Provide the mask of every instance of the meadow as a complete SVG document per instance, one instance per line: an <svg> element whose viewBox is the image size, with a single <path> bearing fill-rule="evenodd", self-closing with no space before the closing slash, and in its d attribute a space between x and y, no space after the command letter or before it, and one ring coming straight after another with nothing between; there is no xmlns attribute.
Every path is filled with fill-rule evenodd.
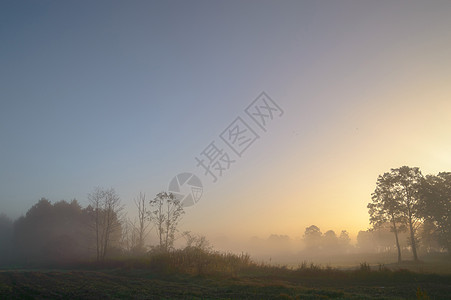
<svg viewBox="0 0 451 300"><path fill-rule="evenodd" d="M51 266L36 268L12 268L0 270L0 299L7 299L330 299L450 299L451 291L451 274L443 272L439 274L427 271L417 272L418 265L411 263L372 266L364 262L354 268L345 270L302 261L296 268L256 263L246 254L239 255L194 249L185 249L167 253L153 253L144 257L114 259L103 263L87 263L61 267ZM425 268L433 271L433 267L447 264L445 259L442 264L435 262L423 263Z"/></svg>

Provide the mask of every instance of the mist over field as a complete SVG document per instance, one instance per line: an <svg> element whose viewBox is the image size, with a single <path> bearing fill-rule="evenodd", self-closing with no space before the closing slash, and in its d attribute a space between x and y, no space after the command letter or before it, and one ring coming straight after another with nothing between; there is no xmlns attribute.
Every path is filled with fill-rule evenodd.
<svg viewBox="0 0 451 300"><path fill-rule="evenodd" d="M451 86L451 2L445 1L246 1L36 1L1 1L0 7L0 299L188 298L193 299L313 299L320 298L369 299L444 299L451 294Z"/></svg>

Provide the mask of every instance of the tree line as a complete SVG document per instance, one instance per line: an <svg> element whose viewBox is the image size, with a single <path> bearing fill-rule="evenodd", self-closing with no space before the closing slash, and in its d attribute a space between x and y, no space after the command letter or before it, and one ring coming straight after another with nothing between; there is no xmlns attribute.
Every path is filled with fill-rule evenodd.
<svg viewBox="0 0 451 300"><path fill-rule="evenodd" d="M337 254L342 253L349 253L351 249L350 239L349 234L346 230L342 230L338 237L334 230L328 230L323 234L318 226L312 225L305 229L303 237L303 241L305 245L304 252L318 255L319 254L328 254L333 253Z"/></svg>
<svg viewBox="0 0 451 300"><path fill-rule="evenodd" d="M138 214L135 220L130 220L126 215L120 198L114 189L95 188L88 196L89 205L83 208L76 199L69 202L63 200L52 204L49 200L42 198L28 210L26 214L13 221L4 214L0 214L0 265L13 264L72 263L95 260L100 262L110 257L138 254L143 254L148 250L145 243L151 224L155 228L160 242L153 248L160 251L170 251L174 246L178 224L184 212L181 203L172 194L164 192L157 194L155 198L147 200L143 192L134 200ZM185 233L192 244L197 237Z"/></svg>
<svg viewBox="0 0 451 300"><path fill-rule="evenodd" d="M91 260L104 261L109 257L145 254L149 249L145 243L152 229L156 232L157 242L151 248L156 251L169 252L174 249L174 243L177 233L186 238L188 246L205 247L208 243L205 238L187 233L181 234L178 230L178 225L184 213L183 207L176 197L170 193L162 192L150 199L142 192L134 200L137 216L133 221L127 217L120 199L114 189L95 188L88 196L89 204L83 208L77 200L52 203L43 197L24 214L15 221L0 213L0 265L10 264L61 263ZM367 206L372 227L368 230L359 232L356 246L351 246L348 232L344 229L339 235L330 229L323 234L318 226L313 225L306 228L302 239L305 245L304 254L318 254L397 251L398 261L402 261L402 253L411 252L415 261L419 260L419 247L426 251L450 252L451 242L451 172L442 172L436 175L423 176L418 168L403 166L382 174L377 178L376 187ZM281 244L289 237L273 235L270 240Z"/></svg>

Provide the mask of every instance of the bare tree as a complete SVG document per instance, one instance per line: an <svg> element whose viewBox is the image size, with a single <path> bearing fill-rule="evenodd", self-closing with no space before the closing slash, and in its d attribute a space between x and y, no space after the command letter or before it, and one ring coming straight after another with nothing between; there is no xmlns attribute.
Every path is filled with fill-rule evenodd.
<svg viewBox="0 0 451 300"><path fill-rule="evenodd" d="M97 261L103 261L105 258L111 246L111 243L117 235L121 235L121 220L123 208L121 201L114 189L104 189L96 187L93 192L87 195L93 210L93 223L91 227L94 229L96 242L96 255Z"/></svg>
<svg viewBox="0 0 451 300"><path fill-rule="evenodd" d="M122 227L121 245L122 249L129 253L133 251L137 246L138 245L138 241L137 230L136 222L133 222L127 219L127 220L123 222Z"/></svg>
<svg viewBox="0 0 451 300"><path fill-rule="evenodd" d="M155 198L149 202L150 206L150 209L148 213L151 221L155 224L159 240L160 249L167 251L172 250L178 224L184 212L183 207L179 200L171 193L162 192L157 194Z"/></svg>
<svg viewBox="0 0 451 300"><path fill-rule="evenodd" d="M98 187L88 195L88 197L89 201L92 208L92 226L90 226L94 232L95 236L96 252L96 260L100 262L101 252L100 254L101 237L100 239L101 234L100 230L101 226L101 220L100 218L102 202L102 190Z"/></svg>
<svg viewBox="0 0 451 300"><path fill-rule="evenodd" d="M135 251L139 252L145 252L145 239L147 235L147 230L149 225L150 225L147 211L146 196L144 193L140 193L134 200L135 205L138 211L138 224L134 227L137 232L137 243Z"/></svg>

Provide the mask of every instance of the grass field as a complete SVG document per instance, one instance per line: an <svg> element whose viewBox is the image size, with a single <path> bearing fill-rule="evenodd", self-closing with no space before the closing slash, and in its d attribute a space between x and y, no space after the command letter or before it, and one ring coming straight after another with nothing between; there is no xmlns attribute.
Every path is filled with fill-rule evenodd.
<svg viewBox="0 0 451 300"><path fill-rule="evenodd" d="M196 275L159 274L146 270L136 270L112 269L99 271L87 270L5 270L0 272L0 299L172 299L176 298L191 299L357 299L451 299L451 275L420 274L408 271L392 271L388 270L374 271L365 270L365 265L361 270L349 271L341 271L333 269L317 269L309 267L298 270L288 270L273 268L265 270L249 270L237 275Z"/></svg>
<svg viewBox="0 0 451 300"><path fill-rule="evenodd" d="M185 249L172 252L161 252L139 257L124 257L113 259L101 264L89 262L49 268L45 269L13 268L0 270L0 299L236 299L420 299L451 299L451 263L448 256L418 263L406 262L399 264L378 265L366 263L361 263L351 268L341 269L304 262L293 268L253 262L247 254L237 255L197 249Z"/></svg>

